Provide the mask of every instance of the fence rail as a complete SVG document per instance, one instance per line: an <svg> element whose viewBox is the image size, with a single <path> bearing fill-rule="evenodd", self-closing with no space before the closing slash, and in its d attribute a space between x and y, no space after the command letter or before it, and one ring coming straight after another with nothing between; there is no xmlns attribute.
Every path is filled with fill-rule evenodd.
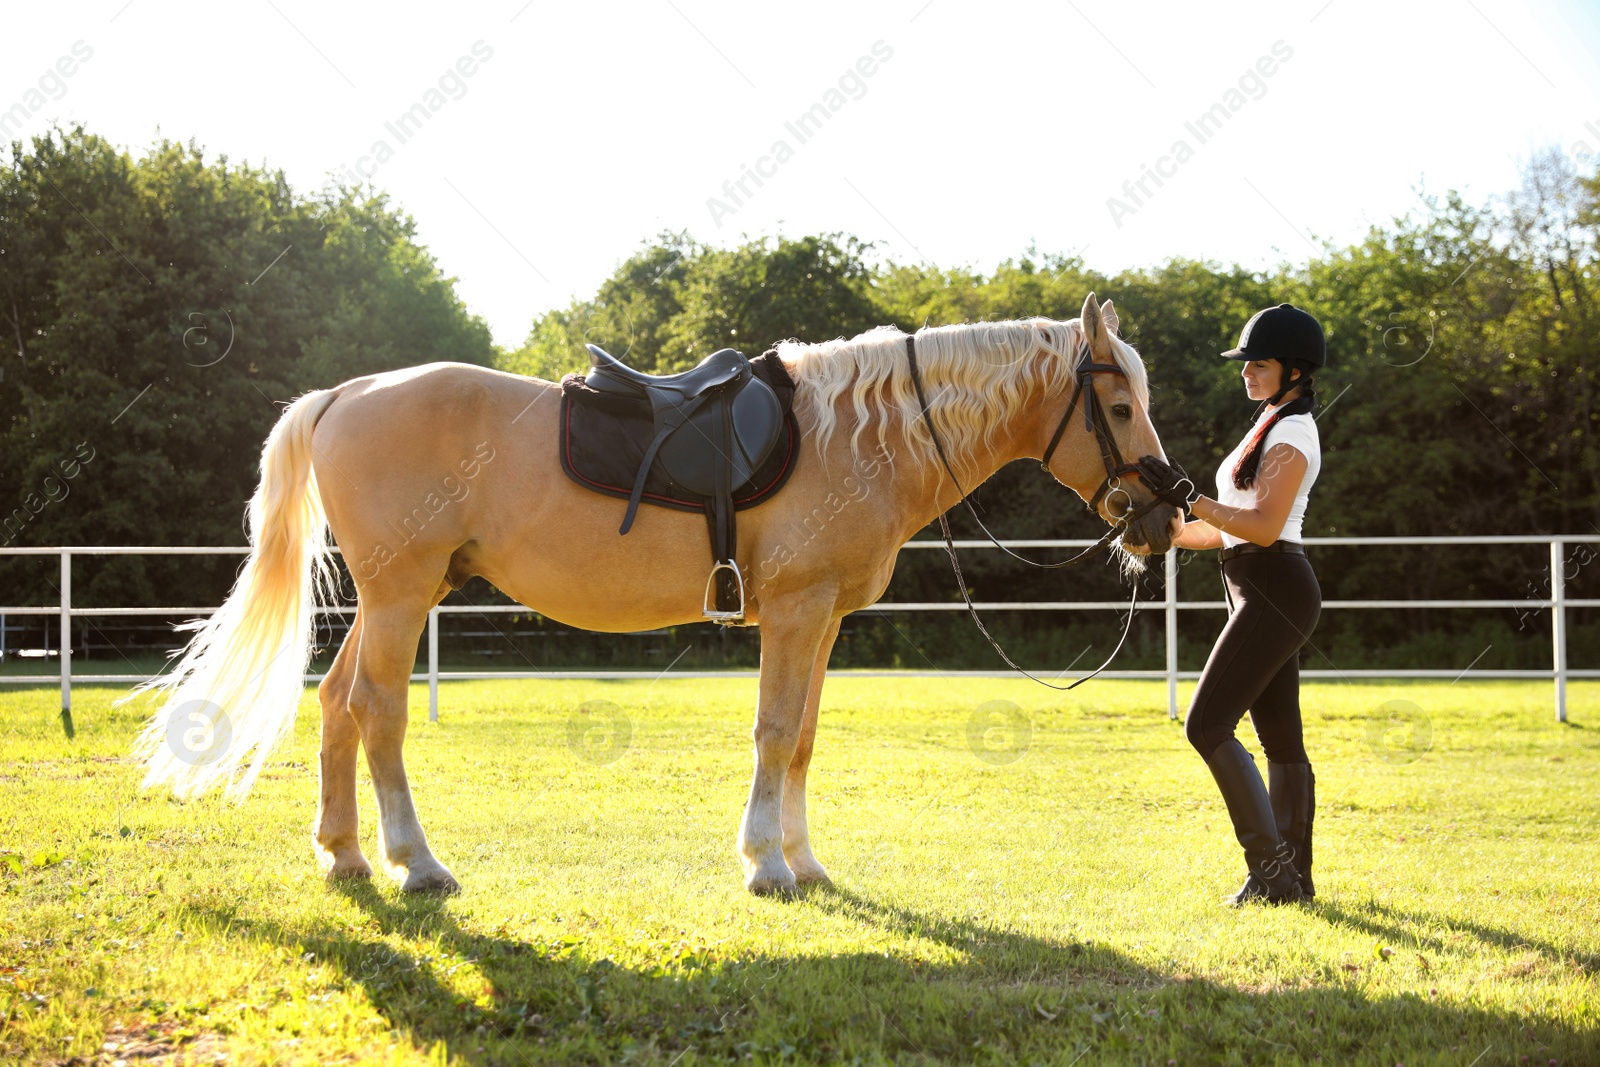
<svg viewBox="0 0 1600 1067"><path fill-rule="evenodd" d="M1600 669L1570 669L1567 665L1567 608L1600 607L1600 599L1570 599L1565 596L1566 544L1600 542L1600 535L1528 535L1305 538L1306 546L1357 546L1543 544L1549 547L1549 597L1524 599L1324 600L1323 609L1472 609L1505 608L1552 612L1552 666L1549 670L1451 669L1302 670L1307 678L1477 678L1553 680L1556 720L1567 721L1567 680L1600 677ZM148 679L140 674L72 674L71 620L76 617L137 616L199 617L216 612L214 607L171 607L85 608L72 605L72 561L75 556L155 555L244 555L247 548L210 546L59 546L51 547L0 547L0 556L57 556L61 562L58 606L0 607L0 616L58 616L60 629L59 674L0 675L0 684L59 683L63 721L70 731L72 683L139 683ZM412 682L428 682L430 719L437 720L439 683L446 681L490 679L608 679L657 677L650 671L445 671L439 670L439 619L444 614L524 613L532 610L520 605L441 605L430 610L427 628L427 671L411 674ZM1178 601L1178 560L1176 548L1165 554L1165 598L1136 604L1137 611L1161 610L1165 617L1166 668L1159 670L1107 670L1100 677L1167 680L1169 717L1178 717L1177 682L1199 678L1199 672L1177 669L1177 621L1180 610L1225 610L1224 601ZM1123 601L1038 601L1034 602L977 602L980 611L1126 610ZM862 614L965 610L960 602L887 602L863 609ZM928 676L1011 677L1011 671L848 671L852 676ZM1003 542L1009 548L1080 548L1095 543L1091 540L1024 539ZM751 671L683 671L681 677L754 677ZM322 617L354 614L353 604L318 609ZM903 547L915 550L944 548L941 541L915 540ZM994 549L989 541L956 541L958 549ZM306 681L320 681L322 674L306 674Z"/></svg>

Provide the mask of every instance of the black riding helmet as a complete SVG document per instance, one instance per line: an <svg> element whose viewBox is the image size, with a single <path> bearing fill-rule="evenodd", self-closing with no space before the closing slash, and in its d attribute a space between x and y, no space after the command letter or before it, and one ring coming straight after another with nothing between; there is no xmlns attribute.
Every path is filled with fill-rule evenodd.
<svg viewBox="0 0 1600 1067"><path fill-rule="evenodd" d="M1256 312L1242 329L1237 348L1221 353L1225 357L1242 361L1277 359L1284 365L1284 371L1279 390L1267 403L1275 403L1297 383L1289 380L1288 369L1298 367L1302 372L1302 378L1316 369L1326 367L1326 348L1324 332L1316 318L1309 313L1287 302Z"/></svg>

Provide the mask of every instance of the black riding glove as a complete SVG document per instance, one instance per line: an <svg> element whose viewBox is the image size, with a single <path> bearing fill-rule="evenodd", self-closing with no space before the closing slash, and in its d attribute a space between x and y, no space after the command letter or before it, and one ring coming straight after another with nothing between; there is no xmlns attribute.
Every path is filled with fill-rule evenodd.
<svg viewBox="0 0 1600 1067"><path fill-rule="evenodd" d="M1179 464L1148 455L1140 458L1138 463L1139 473L1146 484L1157 497L1183 512L1186 517L1192 517L1191 505L1201 495L1191 479Z"/></svg>

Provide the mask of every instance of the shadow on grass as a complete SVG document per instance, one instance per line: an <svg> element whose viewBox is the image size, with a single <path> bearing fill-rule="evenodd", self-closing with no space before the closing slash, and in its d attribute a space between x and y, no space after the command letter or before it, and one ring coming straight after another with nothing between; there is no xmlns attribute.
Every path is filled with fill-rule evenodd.
<svg viewBox="0 0 1600 1067"><path fill-rule="evenodd" d="M1539 954L1546 963L1571 966L1591 977L1600 975L1600 959L1593 953L1573 952L1537 938L1467 920L1394 908L1375 902L1366 902L1349 909L1319 897L1310 907L1329 922L1346 925L1393 945L1420 948L1442 955L1460 949L1459 937L1469 936L1484 944L1508 951L1522 950Z"/></svg>
<svg viewBox="0 0 1600 1067"><path fill-rule="evenodd" d="M1366 990L1349 974L1306 987L1249 990L1138 963L1108 944L1050 941L970 919L928 915L848 889L818 890L788 905L801 923L808 912L850 919L872 940L920 943L916 954L862 951L836 955L728 955L685 943L648 965L623 966L593 955L581 936L536 940L466 929L447 900L406 897L364 882L330 888L365 912L370 931L327 922L300 929L240 919L224 910L190 909L226 935L313 956L337 969L344 987L358 989L403 1041L446 1044L451 1055L471 1064L770 1062L1028 1062L1069 1064L1093 1052L1096 1062L1178 1063L1515 1063L1523 1055L1578 1064L1593 1055L1597 1034L1555 1014L1527 1017ZM1387 936L1399 926L1318 904L1324 916ZM1474 934L1499 946L1527 943L1504 931L1474 929ZM1426 926L1446 920L1394 913L1393 920Z"/></svg>

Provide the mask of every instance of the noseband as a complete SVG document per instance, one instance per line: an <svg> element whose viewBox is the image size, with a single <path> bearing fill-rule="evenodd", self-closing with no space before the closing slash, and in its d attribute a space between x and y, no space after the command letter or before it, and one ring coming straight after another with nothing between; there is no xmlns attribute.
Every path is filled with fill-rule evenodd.
<svg viewBox="0 0 1600 1067"><path fill-rule="evenodd" d="M1107 476L1088 503L1096 511L1100 502L1120 493L1128 504L1097 543L1074 556L1054 563L1042 563L1014 553L999 541L982 522L950 464L934 424L917 363L914 334L906 336L908 368L924 421L937 455L977 525L997 548L1021 562L1044 569L1056 569L1079 563L1101 552L1132 523L1137 521L1162 502L1157 496L1135 509L1131 496L1120 482L1125 475L1140 476L1138 465L1124 462L1094 386L1094 373L1127 374L1119 365L1092 363L1092 353L1086 343L1080 351L1074 391L1068 406L1054 432L1040 462L1048 474L1049 463L1079 403L1084 398L1085 427L1096 436ZM1007 665L1034 681L1054 689L1069 690L1101 673L1115 659L1130 632L1138 590L1135 582L1127 623L1116 647L1101 667L1064 687L1038 677L1016 664L987 630L968 593L945 512L940 514L939 520L945 544L965 604L979 630Z"/></svg>

